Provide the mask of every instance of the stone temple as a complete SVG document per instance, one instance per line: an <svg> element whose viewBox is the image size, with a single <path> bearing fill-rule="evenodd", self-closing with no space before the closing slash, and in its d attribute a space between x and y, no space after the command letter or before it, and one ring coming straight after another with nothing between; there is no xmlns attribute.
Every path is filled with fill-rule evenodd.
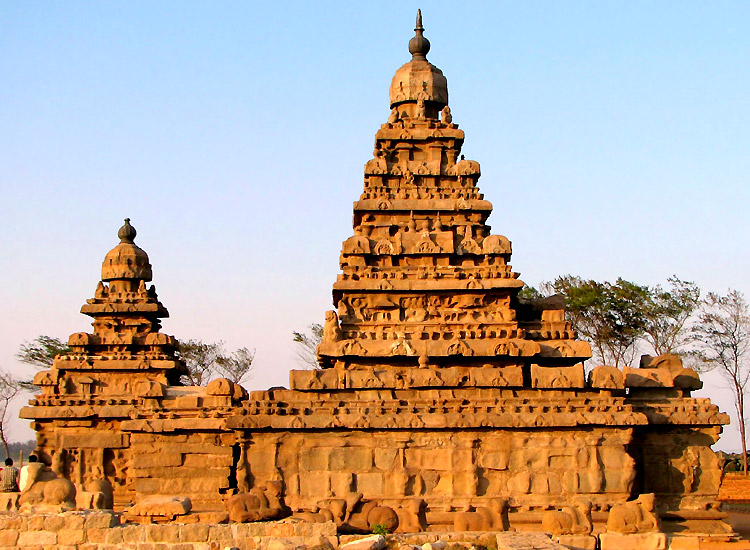
<svg viewBox="0 0 750 550"><path fill-rule="evenodd" d="M377 525L395 533L477 531L547 531L572 548L664 547L666 536L727 533L716 498L720 481L718 462L712 448L728 418L707 400L690 396L701 384L697 374L669 355L642 362L641 368L595 367L587 376L582 363L591 357L590 345L578 339L566 319L561 297L527 301L518 296L524 284L510 266L511 242L486 224L493 207L479 191L480 164L461 155L464 136L450 113L446 76L426 59L430 46L419 19L408 49L413 58L397 70L390 84L390 116L376 133L373 157L365 163L363 192L354 205L353 234L343 242L339 274L333 286L333 310L326 312L317 370L292 371L289 388L249 392L223 378L200 387L178 385L184 367L175 354L175 339L160 332L160 319L169 315L154 291L150 258L135 243L136 232L127 219L118 234L120 242L105 256L100 283L80 312L93 318L93 332L72 334L71 351L34 379L41 391L22 412L36 431L40 459L76 488L76 502L107 503L133 521L250 521L293 518L287 521L333 522L340 532L371 532ZM21 494L18 506L49 503L46 496Z"/></svg>

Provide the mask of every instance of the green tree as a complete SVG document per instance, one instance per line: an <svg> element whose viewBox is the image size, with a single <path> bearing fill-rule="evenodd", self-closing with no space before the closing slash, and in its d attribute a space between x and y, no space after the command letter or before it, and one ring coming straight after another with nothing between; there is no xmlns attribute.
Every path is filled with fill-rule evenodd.
<svg viewBox="0 0 750 550"><path fill-rule="evenodd" d="M595 356L603 363L619 367L631 364L637 351L637 343L645 333L647 325L646 313L650 295L648 287L635 284L620 278L614 283L585 280L577 276L567 275L556 278L552 283L545 283L542 288L548 294L556 293L565 296L567 315L577 333L591 343Z"/></svg>
<svg viewBox="0 0 750 550"><path fill-rule="evenodd" d="M177 344L177 356L183 361L187 368L188 373L182 377L182 382L186 385L191 385L195 386L206 385L216 373L217 365L217 361L223 353L223 341L215 343L205 343L199 340L190 339L188 340L180 340Z"/></svg>
<svg viewBox="0 0 750 550"><path fill-rule="evenodd" d="M519 292L517 297L528 300L533 300L543 298L545 297L544 294L534 287L529 285L525 285Z"/></svg>
<svg viewBox="0 0 750 550"><path fill-rule="evenodd" d="M748 472L745 409L745 396L750 376L750 308L742 293L736 290L731 290L724 296L710 292L703 301L698 322L694 328L694 333L701 346L701 353L704 361L710 368L717 368L733 393L738 421L738 429L741 437L743 468L747 476Z"/></svg>
<svg viewBox="0 0 750 550"><path fill-rule="evenodd" d="M306 367L314 369L319 368L317 357L317 348L322 339L323 333L323 325L314 323L308 326L308 332L292 332L294 342L298 344L297 349L298 360L303 363Z"/></svg>

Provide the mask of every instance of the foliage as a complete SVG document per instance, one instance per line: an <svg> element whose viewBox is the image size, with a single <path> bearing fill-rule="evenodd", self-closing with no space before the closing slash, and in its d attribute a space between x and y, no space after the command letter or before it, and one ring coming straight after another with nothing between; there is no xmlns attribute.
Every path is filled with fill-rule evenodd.
<svg viewBox="0 0 750 550"><path fill-rule="evenodd" d="M51 367L57 355L69 353L70 348L60 339L44 335L43 334L30 342L26 342L22 344L16 356L18 360L24 363L32 365L40 369L47 369Z"/></svg>
<svg viewBox="0 0 750 550"><path fill-rule="evenodd" d="M542 298L544 297L544 294L534 287L532 286L525 285L518 293L519 298L530 300Z"/></svg>
<svg viewBox="0 0 750 550"><path fill-rule="evenodd" d="M323 333L323 325L316 323L309 325L307 333L293 331L293 341L298 344L297 351L298 358L307 368L317 369L319 366L317 358L317 348L322 339Z"/></svg>
<svg viewBox="0 0 750 550"><path fill-rule="evenodd" d="M23 453L23 456L27 457L35 452L37 444L36 439L32 439L22 442L11 442L8 444L9 450L9 456L15 460L19 457L20 453Z"/></svg>
<svg viewBox="0 0 750 550"><path fill-rule="evenodd" d="M0 439L5 451L6 457L9 457L9 449L6 437L6 418L10 404L12 401L23 389L19 380L14 377L7 371L0 369Z"/></svg>
<svg viewBox="0 0 750 550"><path fill-rule="evenodd" d="M646 305L645 315L647 320L644 338L652 347L655 355L661 355L667 353L687 354L691 352L686 347L694 341L693 333L687 329L687 323L700 304L700 289L695 283L682 280L675 276L671 276L668 280L672 289L666 290L659 285L650 289L650 297Z"/></svg>
<svg viewBox="0 0 750 550"><path fill-rule="evenodd" d="M594 355L601 362L619 367L632 364L641 344L647 345L655 355L673 353L692 358L695 352L691 347L694 342L694 336L690 328L690 323L700 303L700 289L696 284L673 276L668 279L669 287L639 285L620 278L615 282L587 280L577 276L563 275L551 282L541 284L541 290L547 295L556 293L565 296L568 319L580 336L591 343ZM533 287L528 287L527 295L532 298L536 291Z"/></svg>
<svg viewBox="0 0 750 550"><path fill-rule="evenodd" d="M647 324L646 312L649 301L649 288L618 278L615 283L586 280L576 276L564 275L542 286L547 293L558 293L565 296L568 316L574 328L580 335L591 343L595 354L602 362L618 367L630 364L635 357L638 341L645 332Z"/></svg>
<svg viewBox="0 0 750 550"><path fill-rule="evenodd" d="M247 378L250 373L255 354L255 350L250 350L247 348L240 348L228 355L221 355L216 359L217 369L222 376L240 385L246 377Z"/></svg>
<svg viewBox="0 0 750 550"><path fill-rule="evenodd" d="M372 526L372 530L373 534L385 536L389 534L388 530L384 525L380 524L375 524Z"/></svg>
<svg viewBox="0 0 750 550"><path fill-rule="evenodd" d="M704 363L710 367L718 369L728 385L733 392L743 453L743 471L748 472L745 411L745 395L750 377L750 307L741 292L732 289L725 296L710 292L703 301L698 322L694 328L694 334L701 347L701 355Z"/></svg>
<svg viewBox="0 0 750 550"><path fill-rule="evenodd" d="M223 341L212 343L205 343L199 340L191 339L177 342L177 355L186 365L188 373L183 376L182 382L187 385L205 385L211 380L219 376L227 378L237 383L248 377L251 370L255 352L245 348L241 348L229 354L225 350Z"/></svg>
<svg viewBox="0 0 750 550"><path fill-rule="evenodd" d="M183 376L182 382L188 385L198 386L207 384L216 371L216 363L222 352L224 343L221 341L217 343L205 343L199 340L190 339L177 342L177 355L183 361L187 368L188 373Z"/></svg>

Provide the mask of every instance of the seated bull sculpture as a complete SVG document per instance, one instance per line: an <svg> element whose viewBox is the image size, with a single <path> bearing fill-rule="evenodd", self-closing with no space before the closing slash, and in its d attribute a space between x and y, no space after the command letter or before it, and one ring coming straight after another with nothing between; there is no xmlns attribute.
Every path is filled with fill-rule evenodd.
<svg viewBox="0 0 750 550"><path fill-rule="evenodd" d="M241 523L278 519L284 515L286 510L281 498L282 490L282 481L268 481L265 488L255 487L247 493L242 493L231 496L225 504L231 521Z"/></svg>
<svg viewBox="0 0 750 550"><path fill-rule="evenodd" d="M76 508L76 490L74 484L65 478L60 477L48 467L41 462L28 464L28 481L18 501L22 510L61 512L72 510Z"/></svg>
<svg viewBox="0 0 750 550"><path fill-rule="evenodd" d="M606 526L607 532L613 533L626 534L646 533L659 531L659 522L654 510L655 498L653 493L649 493L641 495L635 500L616 505L612 507L609 513Z"/></svg>
<svg viewBox="0 0 750 550"><path fill-rule="evenodd" d="M454 517L454 529L457 531L503 531L507 530L507 502L505 499L495 498L489 501L488 506L484 507L478 507L473 511L469 511L457 512Z"/></svg>
<svg viewBox="0 0 750 550"><path fill-rule="evenodd" d="M592 532L591 511L591 502L580 502L572 506L567 506L557 510L547 511L542 514L542 528L546 533L557 536L562 535L588 535Z"/></svg>

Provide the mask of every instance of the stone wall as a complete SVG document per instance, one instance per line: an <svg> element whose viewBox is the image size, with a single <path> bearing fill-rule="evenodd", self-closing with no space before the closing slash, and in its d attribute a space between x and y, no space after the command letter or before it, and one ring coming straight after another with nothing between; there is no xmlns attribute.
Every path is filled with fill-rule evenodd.
<svg viewBox="0 0 750 550"><path fill-rule="evenodd" d="M531 432L496 431L490 434L474 430L450 431L431 431L403 434L386 431L379 433L352 430L344 433L321 433L254 434L247 451L247 460L254 482L261 485L273 479L285 479L285 503L293 509L313 509L324 499L343 498L352 493L362 493L374 500L398 510L409 500L421 497L428 505L428 524L446 527L453 524L452 512L485 505L489 499L499 497L508 499L511 506L544 509L557 505L562 505L575 496L584 497L592 502L597 510L607 510L611 504L627 500L634 473L632 458L624 451L630 436L629 430L596 427L579 430L574 437L566 430L538 430Z"/></svg>
<svg viewBox="0 0 750 550"><path fill-rule="evenodd" d="M61 514L30 514L0 513L0 549L17 548L28 550L161 550L221 550L234 547L243 550L280 550L302 546L326 548L338 548L336 526L332 523L280 523L268 522L244 524L204 524L200 523L157 525L120 524L119 515L109 512L69 512Z"/></svg>
<svg viewBox="0 0 750 550"><path fill-rule="evenodd" d="M133 456L133 470L131 474L134 484L136 495L189 495L193 506L193 510L224 510L224 492L229 488L232 472L234 434L197 433L161 434L132 434L131 441Z"/></svg>

